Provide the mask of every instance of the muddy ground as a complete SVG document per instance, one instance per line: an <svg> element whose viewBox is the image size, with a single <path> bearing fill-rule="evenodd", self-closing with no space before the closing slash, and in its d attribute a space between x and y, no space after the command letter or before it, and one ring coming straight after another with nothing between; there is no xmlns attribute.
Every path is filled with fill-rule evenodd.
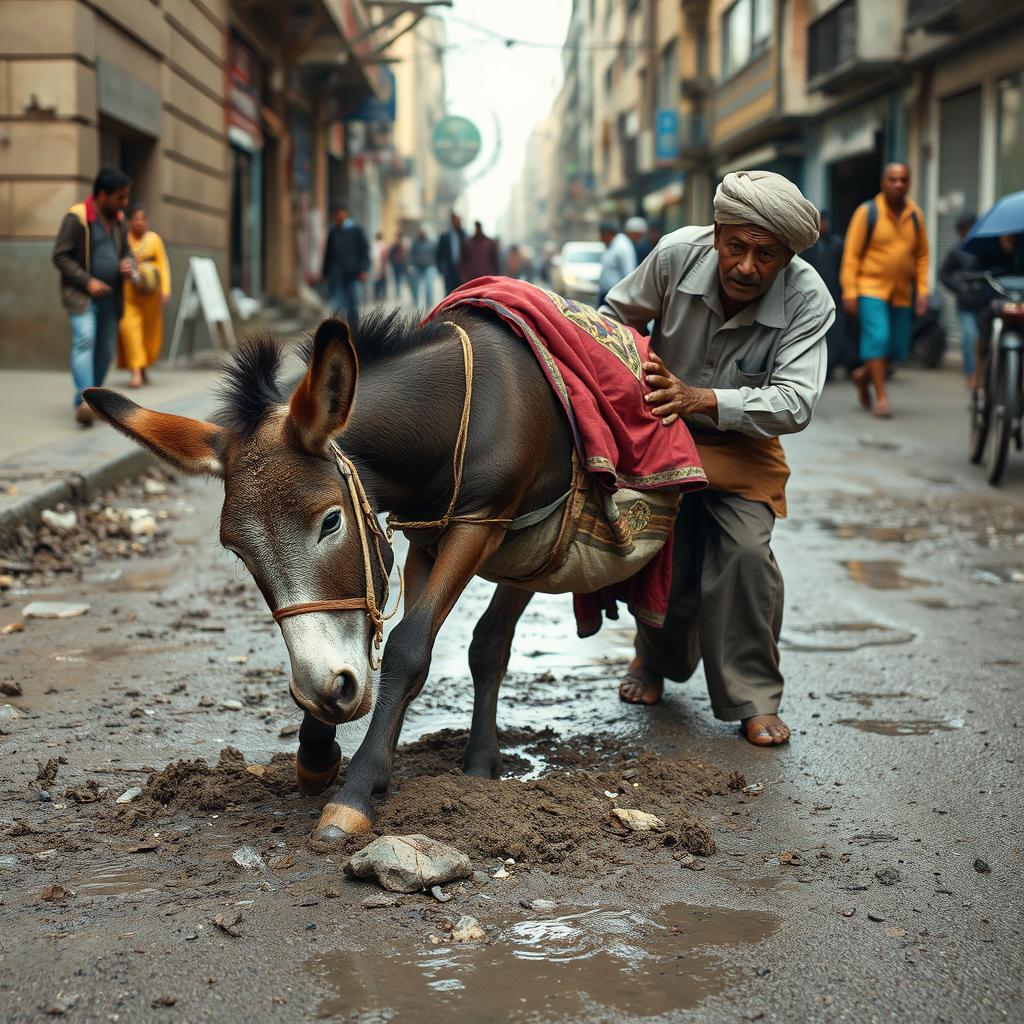
<svg viewBox="0 0 1024 1024"><path fill-rule="evenodd" d="M613 690L631 639L625 623L610 624L592 641L576 640L567 599L537 598L523 618L500 708L506 776L494 783L457 774L472 696L463 652L491 587L475 584L440 637L429 683L409 715L393 788L381 808L379 831L426 834L457 844L473 859L473 879L444 888L444 904L429 895L385 897L375 884L347 879L342 855L323 856L306 841L323 800L301 797L291 776L299 715L287 695L287 657L277 629L245 571L216 546L217 487L189 481L125 490L111 504L152 510L156 534L104 536L95 550L80 538L8 554L11 588L0 594L0 627L22 622L24 630L0 635L0 1014L5 1021L219 1020L474 1021L1003 1020L1021 1017L1020 741L1024 590L1024 474L1019 463L1003 492L985 490L958 459L950 411L934 408L934 376L913 374L903 386L905 417L893 427L857 418L845 391L831 390L810 432L790 441L792 518L779 526L776 550L787 580L784 713L796 730L789 750L755 750L710 716L701 678L673 688L657 709L623 708ZM650 810L666 822L662 833L624 834L611 823L612 805ZM36 599L88 602L85 615L53 621L24 618L22 608ZM488 943L453 943L450 925L465 913L481 921ZM256 869L239 868L232 855L248 845L261 857ZM346 755L359 743L361 723L339 731Z"/></svg>

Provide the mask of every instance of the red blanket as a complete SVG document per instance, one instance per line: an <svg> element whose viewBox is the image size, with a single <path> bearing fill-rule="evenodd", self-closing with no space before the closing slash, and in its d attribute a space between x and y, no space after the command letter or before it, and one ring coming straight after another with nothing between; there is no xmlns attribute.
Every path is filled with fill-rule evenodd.
<svg viewBox="0 0 1024 1024"><path fill-rule="evenodd" d="M580 463L611 492L624 487L640 490L675 486L688 491L708 485L693 439L681 420L666 429L642 399L646 391L641 364L649 356L650 340L635 330L599 315L594 309L519 280L483 276L453 291L426 318L431 320L456 306L477 306L493 311L529 343L571 423ZM574 597L579 636L591 635L600 628L602 612L617 619L616 601L624 599L635 616L653 625L662 626L667 609L671 577L672 535L660 552L641 572L616 588Z"/></svg>

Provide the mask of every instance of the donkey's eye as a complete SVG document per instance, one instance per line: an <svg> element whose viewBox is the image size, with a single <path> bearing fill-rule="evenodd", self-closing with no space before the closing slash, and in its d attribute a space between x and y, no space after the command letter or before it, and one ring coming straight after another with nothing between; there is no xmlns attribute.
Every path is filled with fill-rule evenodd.
<svg viewBox="0 0 1024 1024"><path fill-rule="evenodd" d="M335 510L327 514L323 521L318 541L335 532L340 528L341 520L341 516L340 511Z"/></svg>

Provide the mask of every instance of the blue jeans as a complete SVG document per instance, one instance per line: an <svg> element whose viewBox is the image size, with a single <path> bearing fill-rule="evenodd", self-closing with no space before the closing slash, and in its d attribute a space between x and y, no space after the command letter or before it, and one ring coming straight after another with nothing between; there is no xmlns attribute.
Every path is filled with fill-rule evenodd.
<svg viewBox="0 0 1024 1024"><path fill-rule="evenodd" d="M961 341L963 368L965 375L969 376L974 373L975 365L976 345L978 334L977 315L973 312L964 310L957 307L957 318L959 326Z"/></svg>
<svg viewBox="0 0 1024 1024"><path fill-rule="evenodd" d="M419 307L428 307L432 301L434 290L435 267L429 266L413 266L411 270L411 285L414 304Z"/></svg>
<svg viewBox="0 0 1024 1024"><path fill-rule="evenodd" d="M354 326L358 320L359 310L362 303L362 282L357 278L333 283L331 287L329 302L332 311L336 314L343 313L350 325Z"/></svg>
<svg viewBox="0 0 1024 1024"><path fill-rule="evenodd" d="M75 389L74 406L82 403L82 392L85 388L102 385L113 357L118 331L118 319L115 300L112 294L98 298L93 298L87 311L80 314L69 314L72 333L71 356L71 370Z"/></svg>
<svg viewBox="0 0 1024 1024"><path fill-rule="evenodd" d="M860 323L860 358L865 362L872 359L885 358L895 362L905 362L909 356L912 328L912 312L910 308L893 306L881 299L861 296L858 301L858 311Z"/></svg>

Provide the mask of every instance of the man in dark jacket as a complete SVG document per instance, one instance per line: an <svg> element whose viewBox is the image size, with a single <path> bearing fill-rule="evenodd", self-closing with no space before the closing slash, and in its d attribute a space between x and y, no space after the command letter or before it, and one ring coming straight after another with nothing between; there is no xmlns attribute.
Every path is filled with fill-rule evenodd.
<svg viewBox="0 0 1024 1024"><path fill-rule="evenodd" d="M947 253L939 270L939 280L954 295L961 343L963 370L969 383L974 382L976 345L978 336L978 326L977 315L986 303L989 291L978 282L971 283L967 276L978 269L977 257L962 248L962 243L976 220L975 213L963 213L957 219L955 225L959 240ZM981 301L971 300L978 295Z"/></svg>
<svg viewBox="0 0 1024 1024"><path fill-rule="evenodd" d="M496 241L485 234L480 221L474 221L474 234L463 240L461 257L459 263L459 274L462 282L467 282L483 276L495 276L500 274L498 245Z"/></svg>
<svg viewBox="0 0 1024 1024"><path fill-rule="evenodd" d="M836 306L836 318L826 335L827 355L827 379L831 379L835 366L842 366L849 371L857 365L857 359L849 349L846 319L842 309L840 275L844 243L844 237L831 231L830 219L827 211L822 210L820 214L820 232L818 241L801 254L801 258L815 269L825 284Z"/></svg>
<svg viewBox="0 0 1024 1024"><path fill-rule="evenodd" d="M71 368L75 390L75 418L82 426L91 426L96 416L82 398L82 391L88 387L102 385L115 350L119 322L123 309L122 279L132 273L132 267L123 212L128 203L131 179L117 168L102 168L95 179L92 194L70 208L59 226L52 254L53 261L61 275L61 298L69 316L72 331Z"/></svg>
<svg viewBox="0 0 1024 1024"><path fill-rule="evenodd" d="M322 276L329 289L329 302L332 310L344 310L350 326L356 324L362 299L362 284L366 281L371 263L369 243L363 229L353 222L346 205L336 206L333 212L333 225L328 234L325 247Z"/></svg>
<svg viewBox="0 0 1024 1024"><path fill-rule="evenodd" d="M463 282L459 270L465 236L460 217L454 210L451 214L451 223L449 228L442 232L438 240L436 254L436 265L442 276L446 293L450 293Z"/></svg>

